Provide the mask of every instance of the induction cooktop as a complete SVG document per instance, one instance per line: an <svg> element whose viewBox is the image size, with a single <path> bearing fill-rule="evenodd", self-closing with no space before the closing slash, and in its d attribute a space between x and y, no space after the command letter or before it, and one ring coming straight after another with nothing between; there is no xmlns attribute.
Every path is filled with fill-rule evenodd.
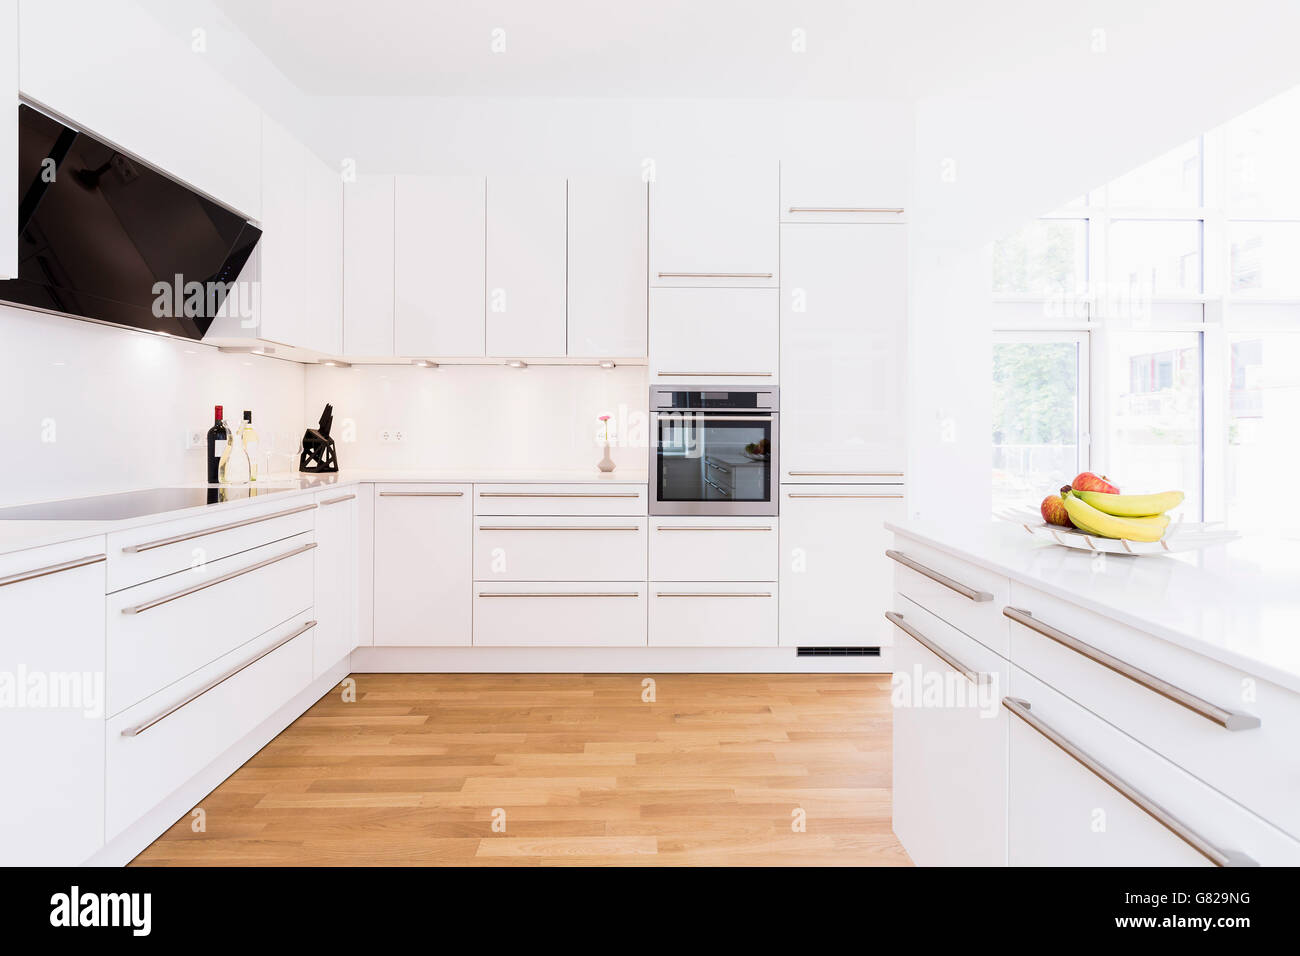
<svg viewBox="0 0 1300 956"><path fill-rule="evenodd" d="M0 509L0 520L68 520L73 521L122 520L208 505L246 500L295 489L291 487L258 486L239 487L162 488L25 505Z"/></svg>

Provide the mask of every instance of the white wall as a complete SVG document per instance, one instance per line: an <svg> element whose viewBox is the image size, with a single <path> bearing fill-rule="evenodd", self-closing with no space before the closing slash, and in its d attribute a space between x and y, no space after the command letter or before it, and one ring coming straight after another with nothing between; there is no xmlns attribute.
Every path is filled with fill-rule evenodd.
<svg viewBox="0 0 1300 956"><path fill-rule="evenodd" d="M315 420L326 402L334 404L334 432L342 468L536 470L593 468L602 455L598 416L609 413L618 432L611 455L621 470L646 470L645 423L648 389L646 368L629 366L608 370L593 367L535 366L520 370L497 366L423 368L412 366L355 366L347 368L309 367L306 374L306 414ZM403 443L382 443L378 435L382 429L403 430Z"/></svg>
<svg viewBox="0 0 1300 956"><path fill-rule="evenodd" d="M215 403L225 404L227 418L241 418L243 409L251 409L261 436L281 447L296 447L309 420L303 416L304 367L272 358L221 354L212 348L183 340L119 329L0 305L0 505L206 480L206 449L184 449L186 430L208 431Z"/></svg>

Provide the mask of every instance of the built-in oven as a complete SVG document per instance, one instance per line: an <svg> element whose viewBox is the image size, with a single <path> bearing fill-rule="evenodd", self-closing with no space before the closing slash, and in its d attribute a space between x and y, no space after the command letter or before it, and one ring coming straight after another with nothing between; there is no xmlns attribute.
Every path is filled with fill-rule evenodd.
<svg viewBox="0 0 1300 956"><path fill-rule="evenodd" d="M650 392L650 513L660 515L778 515L778 389L774 386L741 387L737 386L702 387L652 386Z"/></svg>

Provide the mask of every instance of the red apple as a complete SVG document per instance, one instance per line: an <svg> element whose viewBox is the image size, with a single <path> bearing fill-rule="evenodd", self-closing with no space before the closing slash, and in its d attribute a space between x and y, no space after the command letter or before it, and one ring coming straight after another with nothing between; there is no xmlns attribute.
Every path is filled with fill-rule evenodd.
<svg viewBox="0 0 1300 956"><path fill-rule="evenodd" d="M1075 491L1089 491L1110 494L1120 494L1120 489L1108 481L1105 476L1098 476L1090 472L1084 472L1077 476L1070 485Z"/></svg>
<svg viewBox="0 0 1300 956"><path fill-rule="evenodd" d="M1049 524L1072 528L1074 526L1066 510L1061 495L1049 495L1041 502L1040 511L1045 521Z"/></svg>

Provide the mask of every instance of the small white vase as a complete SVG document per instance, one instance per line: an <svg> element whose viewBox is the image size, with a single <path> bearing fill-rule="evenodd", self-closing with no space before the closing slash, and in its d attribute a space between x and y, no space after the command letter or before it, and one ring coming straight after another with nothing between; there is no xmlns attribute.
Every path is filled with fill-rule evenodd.
<svg viewBox="0 0 1300 956"><path fill-rule="evenodd" d="M604 445L604 456L598 463L598 469L604 473L609 473L614 471L616 466L610 455L610 446L607 441Z"/></svg>

